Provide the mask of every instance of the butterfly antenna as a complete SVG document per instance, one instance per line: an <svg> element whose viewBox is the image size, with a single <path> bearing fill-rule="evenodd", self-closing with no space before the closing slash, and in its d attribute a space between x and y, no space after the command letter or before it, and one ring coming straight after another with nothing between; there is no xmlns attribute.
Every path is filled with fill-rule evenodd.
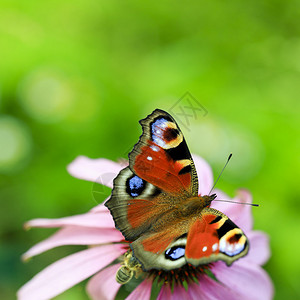
<svg viewBox="0 0 300 300"><path fill-rule="evenodd" d="M225 200L215 199L213 201L227 202L231 203L240 204L249 205L257 207L259 207L259 204L247 203L241 202L237 202L229 200Z"/></svg>
<svg viewBox="0 0 300 300"><path fill-rule="evenodd" d="M223 168L215 182L208 195L210 195L215 186L223 172L228 163L232 156L232 154L231 152Z"/></svg>

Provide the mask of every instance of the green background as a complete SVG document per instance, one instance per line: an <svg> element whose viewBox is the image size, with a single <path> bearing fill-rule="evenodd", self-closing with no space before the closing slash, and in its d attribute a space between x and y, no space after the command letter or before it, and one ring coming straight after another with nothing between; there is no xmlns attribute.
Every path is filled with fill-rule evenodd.
<svg viewBox="0 0 300 300"><path fill-rule="evenodd" d="M25 221L39 217L55 218L87 212L98 202L104 200L109 191L93 193L93 183L76 180L67 174L66 167L78 154L94 158L103 157L115 160L125 156L142 133L138 121L157 107L168 111L188 90L208 112L206 116L199 114L197 120L193 119L188 129L182 128L191 151L204 157L212 166L216 177L231 151L234 156L217 186L232 196L239 187L247 188L253 193L254 201L262 206L253 209L256 229L266 231L271 237L272 257L265 267L275 284L275 299L294 299L300 297L299 180L296 173L299 169L300 31L300 1L166 1L162 2L78 0L28 1L2 0L0 6L0 228L1 237L0 258L0 299L13 299L17 289L51 262L83 248L74 246L57 248L39 256L24 264L19 257L30 247L53 232L49 229L35 229L25 232L22 227ZM83 283L60 295L57 299L87 299Z"/></svg>

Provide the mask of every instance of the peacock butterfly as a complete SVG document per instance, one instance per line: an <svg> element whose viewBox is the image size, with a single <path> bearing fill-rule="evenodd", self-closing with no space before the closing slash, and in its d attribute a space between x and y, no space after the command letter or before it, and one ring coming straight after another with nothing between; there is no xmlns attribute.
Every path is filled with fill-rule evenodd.
<svg viewBox="0 0 300 300"><path fill-rule="evenodd" d="M116 228L120 230L125 238L130 243L131 253L130 259L136 258L134 265L140 264L145 272L153 269L168 271L177 269L187 264L197 266L221 260L230 265L239 258L247 254L249 247L249 242L243 231L221 212L210 207L211 202L215 199L217 195L198 195L198 179L194 163L182 133L178 125L171 115L161 109L157 109L140 122L144 131L137 143L129 154L129 166L121 170L114 180L114 185L111 196L105 204L109 209L113 217Z"/></svg>

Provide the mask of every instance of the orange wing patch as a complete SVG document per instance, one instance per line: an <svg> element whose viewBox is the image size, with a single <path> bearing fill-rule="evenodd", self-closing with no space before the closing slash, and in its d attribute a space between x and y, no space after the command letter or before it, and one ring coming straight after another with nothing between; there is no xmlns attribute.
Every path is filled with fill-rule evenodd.
<svg viewBox="0 0 300 300"><path fill-rule="evenodd" d="M203 257L208 257L219 252L218 248L219 240L217 232L215 226L209 225L211 221L217 217L213 215L208 215L203 217L203 219L197 219L193 224L188 234L187 241L187 246L185 254L188 259L193 259L197 260Z"/></svg>
<svg viewBox="0 0 300 300"><path fill-rule="evenodd" d="M218 260L223 260L227 265L231 265L237 259L247 254L249 247L247 238L241 229L236 226L229 218L217 210L210 208L204 208L201 214L192 224L189 231L186 245L185 254L187 261L195 266L202 264L206 264Z"/></svg>
<svg viewBox="0 0 300 300"><path fill-rule="evenodd" d="M149 200L139 199L128 200L128 208L127 215L128 221L132 228L136 228L155 221L155 217L161 214L161 210L158 205L156 205L151 201Z"/></svg>
<svg viewBox="0 0 300 300"><path fill-rule="evenodd" d="M165 250L172 241L173 239L173 235L171 238L170 235L169 236L168 231L165 231L163 235L163 232L160 232L152 235L146 239L141 242L143 243L141 243L145 251L149 251L156 254L164 252Z"/></svg>
<svg viewBox="0 0 300 300"><path fill-rule="evenodd" d="M149 145L145 146L141 148L141 153L136 156L135 163L133 167L135 173L140 177L149 182L168 193L174 194L178 194L185 190L187 192L189 191L191 184L191 173L182 171L186 168L186 170L190 170L191 161L187 159L178 161L174 161L163 148L154 144L153 142L149 141Z"/></svg>

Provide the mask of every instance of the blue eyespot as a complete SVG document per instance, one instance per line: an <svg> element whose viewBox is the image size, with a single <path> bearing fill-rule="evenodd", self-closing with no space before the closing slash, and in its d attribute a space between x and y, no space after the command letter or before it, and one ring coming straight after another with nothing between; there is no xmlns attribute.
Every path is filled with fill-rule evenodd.
<svg viewBox="0 0 300 300"><path fill-rule="evenodd" d="M183 246L174 246L176 247L169 248L165 253L165 258L173 261L179 259L185 255L185 247Z"/></svg>
<svg viewBox="0 0 300 300"><path fill-rule="evenodd" d="M135 175L134 176L128 179L127 182L127 193L133 197L136 197L140 195L144 189L145 188L145 184L144 180Z"/></svg>

